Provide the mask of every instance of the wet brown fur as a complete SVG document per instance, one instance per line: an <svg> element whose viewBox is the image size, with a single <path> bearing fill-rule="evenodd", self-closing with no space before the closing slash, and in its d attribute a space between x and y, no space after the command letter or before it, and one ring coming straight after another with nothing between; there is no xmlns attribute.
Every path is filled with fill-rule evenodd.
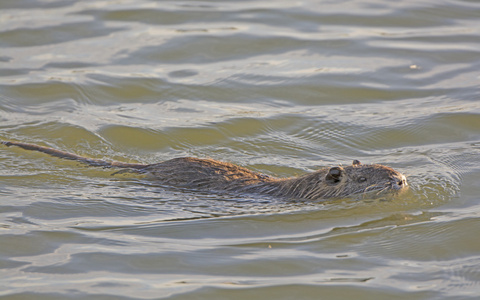
<svg viewBox="0 0 480 300"><path fill-rule="evenodd" d="M284 178L276 178L232 164L211 159L203 159L188 157L178 158L154 164L135 164L119 162L109 162L104 160L87 158L74 154L38 145L6 141L1 143L7 146L17 146L27 150L39 151L56 157L78 161L94 166L124 168L131 171L144 173L161 183L166 185L200 190L221 191L236 193L249 193L262 194L285 198L308 199L319 199L335 197L346 197L351 195L373 191L380 192L391 190L395 191L404 190L407 186L405 176L391 168L378 164L364 165L355 160L352 165L323 168L315 172L298 177Z"/></svg>

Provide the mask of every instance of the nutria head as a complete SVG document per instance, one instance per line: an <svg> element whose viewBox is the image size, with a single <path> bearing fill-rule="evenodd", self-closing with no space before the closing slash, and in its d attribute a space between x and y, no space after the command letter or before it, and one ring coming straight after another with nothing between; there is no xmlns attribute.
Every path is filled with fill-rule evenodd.
<svg viewBox="0 0 480 300"><path fill-rule="evenodd" d="M386 190L398 191L408 186L405 176L399 172L391 168L378 164L366 165L362 165L358 160L354 160L352 166L347 167L345 168L346 182L354 186L358 186L359 192L382 191Z"/></svg>
<svg viewBox="0 0 480 300"><path fill-rule="evenodd" d="M354 194L373 192L380 193L384 191L399 191L406 188L408 184L404 175L393 169L382 165L377 164L363 165L358 160L354 160L352 165L348 166L337 166L321 170L300 178L302 182L296 182L302 188L296 189L293 196L301 198L312 199L317 199L335 197L345 197Z"/></svg>

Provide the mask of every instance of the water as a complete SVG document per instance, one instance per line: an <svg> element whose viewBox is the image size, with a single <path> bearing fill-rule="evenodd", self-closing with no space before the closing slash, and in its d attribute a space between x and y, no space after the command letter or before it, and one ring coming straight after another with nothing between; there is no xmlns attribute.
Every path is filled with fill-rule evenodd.
<svg viewBox="0 0 480 300"><path fill-rule="evenodd" d="M86 156L130 162L152 163L182 156L209 157L234 163L275 176L292 176L327 166L352 163L352 159L389 165L407 175L411 190L396 197L339 199L313 202L195 192L160 186L144 178L86 166L11 147L0 147L0 298L11 299L320 299L478 299L480 292L480 187L480 54L480 4L476 1L189 1L12 1L0 1L0 138L46 145Z"/></svg>

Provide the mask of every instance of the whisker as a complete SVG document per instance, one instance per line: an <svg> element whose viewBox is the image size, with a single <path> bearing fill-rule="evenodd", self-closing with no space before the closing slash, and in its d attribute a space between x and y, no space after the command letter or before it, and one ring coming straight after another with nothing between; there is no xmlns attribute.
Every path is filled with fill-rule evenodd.
<svg viewBox="0 0 480 300"><path fill-rule="evenodd" d="M377 195L381 194L383 192L388 189L388 186L384 187L384 188L379 190L376 194Z"/></svg>
<svg viewBox="0 0 480 300"><path fill-rule="evenodd" d="M377 189L382 187L378 185L377 185L371 185L367 187L364 189L364 192L368 192L372 190L377 190Z"/></svg>

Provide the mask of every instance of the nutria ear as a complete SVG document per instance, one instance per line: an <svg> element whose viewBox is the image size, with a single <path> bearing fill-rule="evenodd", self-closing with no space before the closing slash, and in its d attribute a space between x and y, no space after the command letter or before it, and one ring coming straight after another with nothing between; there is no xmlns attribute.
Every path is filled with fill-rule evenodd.
<svg viewBox="0 0 480 300"><path fill-rule="evenodd" d="M329 169L328 173L325 178L326 182L331 183L329 184L334 184L339 182L343 174L343 169L340 167L333 167Z"/></svg>
<svg viewBox="0 0 480 300"><path fill-rule="evenodd" d="M361 162L358 160L353 160L353 163L352 163L354 166L359 165L361 165Z"/></svg>

